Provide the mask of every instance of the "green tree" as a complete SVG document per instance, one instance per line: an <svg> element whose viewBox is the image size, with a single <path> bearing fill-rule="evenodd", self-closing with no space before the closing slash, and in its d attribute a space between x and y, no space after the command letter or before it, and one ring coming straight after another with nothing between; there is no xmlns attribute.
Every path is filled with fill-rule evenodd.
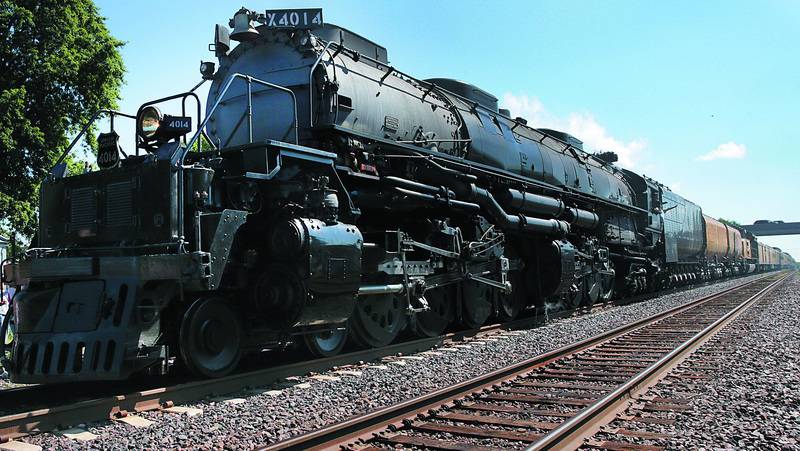
<svg viewBox="0 0 800 451"><path fill-rule="evenodd" d="M734 220L729 220L724 218L720 218L718 219L721 223L738 228L741 228L742 226L740 223Z"/></svg>
<svg viewBox="0 0 800 451"><path fill-rule="evenodd" d="M115 108L123 81L124 67L119 51L123 44L111 35L92 0L0 0L0 231L30 237L35 230L38 189L40 181L68 145L70 140L88 121L98 109Z"/></svg>
<svg viewBox="0 0 800 451"><path fill-rule="evenodd" d="M202 148L203 151L209 151L214 149L214 147L211 143L206 137L205 135L201 134L197 140L192 146L191 151L198 151ZM187 135L190 136L192 135Z"/></svg>

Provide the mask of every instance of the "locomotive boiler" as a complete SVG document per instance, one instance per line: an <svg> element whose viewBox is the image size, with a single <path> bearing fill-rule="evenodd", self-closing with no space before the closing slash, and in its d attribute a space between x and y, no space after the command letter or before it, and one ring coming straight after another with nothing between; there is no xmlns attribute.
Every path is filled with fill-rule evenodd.
<svg viewBox="0 0 800 451"><path fill-rule="evenodd" d="M315 356L329 356L341 351L349 338L358 347L386 347L402 333L425 337L439 335L449 327L479 327L492 317L511 320L527 310L546 311L584 307L619 297L747 271L741 233L704 216L700 208L652 179L616 167L614 153L588 153L577 138L556 130L540 129L498 107L497 98L474 85L448 78L418 79L392 66L385 48L342 27L323 23L321 10L250 11L241 8L227 26L216 25L213 47L218 63L202 63L201 74L211 84L204 111L194 90L143 104L136 115L135 152L123 153L114 129L100 136L99 171L69 175L59 163L42 184L39 226L34 250L3 268L5 280L21 287L4 328L15 327L14 341L3 346L4 364L16 382L48 383L93 379L124 379L137 372L162 373L177 365L208 378L233 372L243 354L300 342ZM754 244L759 270L776 268L782 259Z"/></svg>

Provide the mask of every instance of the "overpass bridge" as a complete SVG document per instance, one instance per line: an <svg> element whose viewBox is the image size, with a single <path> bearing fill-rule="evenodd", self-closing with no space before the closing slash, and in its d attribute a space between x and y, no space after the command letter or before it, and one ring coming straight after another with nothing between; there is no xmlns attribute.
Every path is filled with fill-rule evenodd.
<svg viewBox="0 0 800 451"><path fill-rule="evenodd" d="M800 222L767 221L757 221L753 224L740 226L754 235L759 236L797 235L800 235Z"/></svg>

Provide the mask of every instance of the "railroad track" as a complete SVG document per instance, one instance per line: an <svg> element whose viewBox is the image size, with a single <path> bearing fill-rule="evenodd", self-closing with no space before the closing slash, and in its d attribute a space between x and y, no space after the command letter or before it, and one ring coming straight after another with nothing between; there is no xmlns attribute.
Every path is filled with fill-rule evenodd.
<svg viewBox="0 0 800 451"><path fill-rule="evenodd" d="M665 438L660 434L634 429L613 429L620 440L586 441L627 407L630 401L663 378L689 355L784 280L788 274L782 273L764 277L697 300L676 308L447 388L443 389L287 440L263 447L267 450L332 449L372 450L411 447L421 449L486 451L504 449L575 449L583 446L615 450L657 450L659 446L631 444L632 439L655 440ZM641 398L649 411L681 410L683 400ZM659 424L663 419L641 416L628 419L634 424ZM692 373L680 375L691 379Z"/></svg>
<svg viewBox="0 0 800 451"><path fill-rule="evenodd" d="M211 380L196 380L169 378L109 383L73 384L66 386L27 386L0 391L0 442L35 433L44 432L76 424L116 418L135 412L150 411L202 399L209 396L218 396L277 382L288 377L315 373L399 354L408 354L455 342L460 342L489 336L507 330L529 328L544 324L555 319L599 311L612 306L607 304L600 304L591 309L571 310L548 315L540 314L505 323L488 325L481 328L451 333L436 337L405 341L384 348L360 350L328 358L297 361ZM613 301L613 305L625 305L705 285L700 284L651 294L641 295ZM69 395L65 397L64 390L69 390Z"/></svg>
<svg viewBox="0 0 800 451"><path fill-rule="evenodd" d="M193 380L186 378L155 378L151 380L45 386L37 385L12 388L0 391L0 443L12 439L35 433L45 432L76 424L122 417L130 413L156 410L213 396L219 396L251 388L265 386L293 376L300 376L401 354L409 354L456 342L465 342L505 331L533 327L555 319L569 316L578 312L572 310L549 315L538 315L503 323L491 324L480 328L454 332L435 337L409 340L381 348L359 350L327 358L299 360L217 379ZM599 305L592 312L608 307ZM69 395L65 395L65 390L69 390Z"/></svg>

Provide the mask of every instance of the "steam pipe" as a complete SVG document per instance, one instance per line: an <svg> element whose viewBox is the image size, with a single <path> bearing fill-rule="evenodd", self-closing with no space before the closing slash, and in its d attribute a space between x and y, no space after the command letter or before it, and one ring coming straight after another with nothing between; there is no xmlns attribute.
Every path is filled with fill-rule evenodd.
<svg viewBox="0 0 800 451"><path fill-rule="evenodd" d="M486 210L493 219L498 222L501 228L512 229L517 229L524 232L539 233L550 235L565 236L570 231L570 226L567 222L555 219L547 219L535 218L523 215L511 215L507 214L492 195L486 190L473 185L471 185L472 197L482 208Z"/></svg>
<svg viewBox="0 0 800 451"><path fill-rule="evenodd" d="M405 288L403 284L388 284L386 285L368 285L359 287L358 296L376 295L385 294L401 293Z"/></svg>
<svg viewBox="0 0 800 451"><path fill-rule="evenodd" d="M502 204L513 209L528 213L537 214L542 214L554 217L560 217L564 212L566 207L563 201L552 197L540 195L512 189L508 189L499 193L499 199Z"/></svg>
<svg viewBox="0 0 800 451"><path fill-rule="evenodd" d="M609 252L609 256L613 258L623 259L627 261L630 261L642 264L649 264L650 262L648 259L641 257L630 256L613 252Z"/></svg>
<svg viewBox="0 0 800 451"><path fill-rule="evenodd" d="M587 229L593 229L599 225L599 218L597 214L589 211L573 207L571 207L566 210L564 217L567 220L576 227Z"/></svg>
<svg viewBox="0 0 800 451"><path fill-rule="evenodd" d="M527 213L549 216L566 220L573 226L580 228L591 229L597 227L599 223L599 219L598 215L590 211L581 209L574 207L567 207L563 201L552 197L530 193L513 189L507 189L499 193L499 197L502 204L510 208Z"/></svg>
<svg viewBox="0 0 800 451"><path fill-rule="evenodd" d="M437 187L394 176L387 176L382 179L397 187L404 188L411 190L433 194L447 195L450 199L455 197L455 193L451 190L444 187Z"/></svg>
<svg viewBox="0 0 800 451"><path fill-rule="evenodd" d="M444 206L459 208L475 212L479 211L480 207L478 204L451 199L418 192L398 187L394 187L394 190L403 195L423 201L441 204Z"/></svg>

